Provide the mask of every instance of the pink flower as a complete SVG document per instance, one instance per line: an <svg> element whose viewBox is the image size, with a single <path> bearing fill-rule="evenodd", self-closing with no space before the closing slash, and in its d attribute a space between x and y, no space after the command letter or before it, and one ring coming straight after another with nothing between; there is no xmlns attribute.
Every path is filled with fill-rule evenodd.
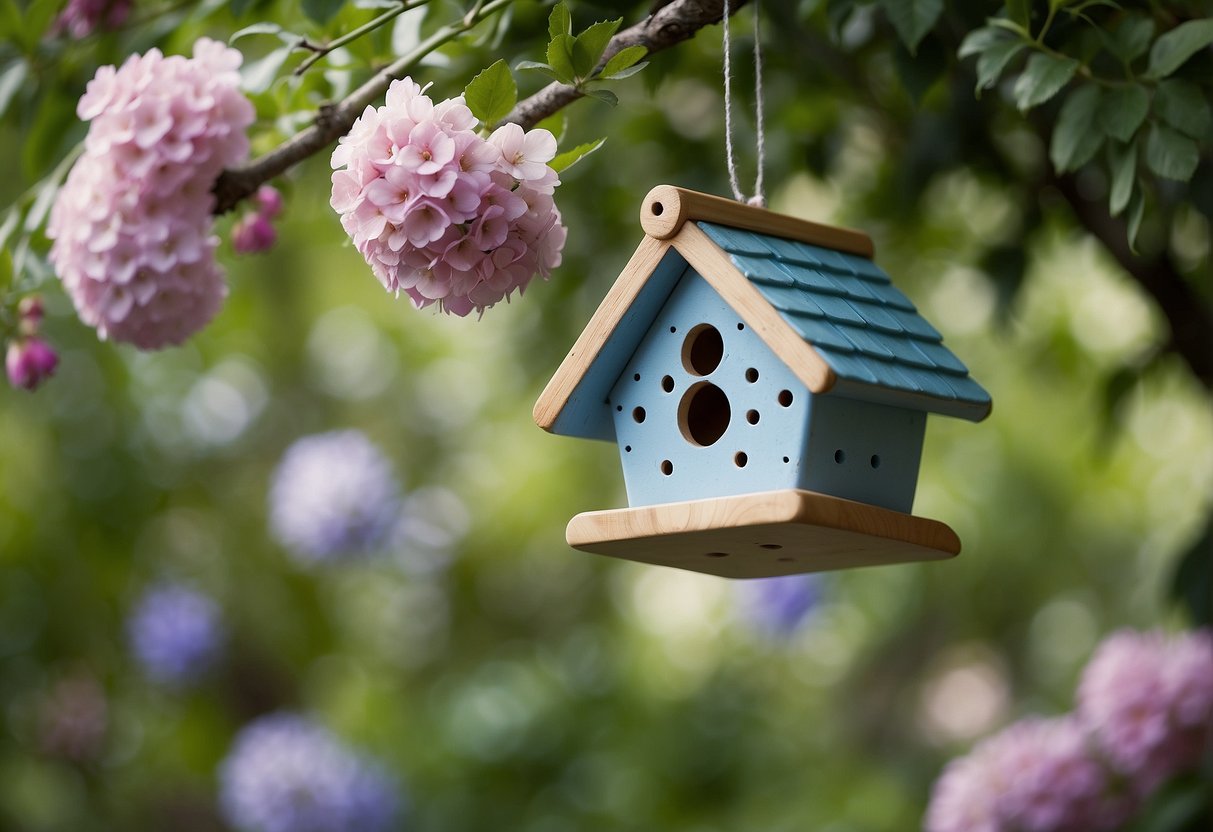
<svg viewBox="0 0 1213 832"><path fill-rule="evenodd" d="M276 240L276 232L268 218L259 213L249 213L244 216L232 227L231 234L233 249L238 253L257 253L270 249Z"/></svg>
<svg viewBox="0 0 1213 832"><path fill-rule="evenodd" d="M271 186L263 185L257 191L254 198L259 214L267 219L273 219L279 216L282 210L283 202L280 192Z"/></svg>
<svg viewBox="0 0 1213 832"><path fill-rule="evenodd" d="M240 52L203 37L194 45L194 57L164 56L156 49L130 57L120 68L104 67L98 71L76 109L81 118L91 121L83 155L74 165L52 208L46 234L54 241L50 257L82 321L97 329L99 336L151 349L179 343L205 325L218 310L226 294L223 273L213 259L218 240L212 233L213 182L222 170L246 158L249 145L244 131L255 115L251 104L239 91Z"/></svg>
<svg viewBox="0 0 1213 832"><path fill-rule="evenodd" d="M950 762L934 787L924 822L924 832L1003 832L1006 828L996 810L997 799L1005 785L1006 773L1002 766L997 746L987 741L973 749L968 755Z"/></svg>
<svg viewBox="0 0 1213 832"><path fill-rule="evenodd" d="M1105 639L1085 669L1078 690L1078 715L1111 765L1132 780L1135 792L1146 796L1171 776L1196 767L1213 734L1213 636L1207 630L1171 638L1159 631L1143 632L1122 630Z"/></svg>
<svg viewBox="0 0 1213 832"><path fill-rule="evenodd" d="M67 34L77 40L87 37L98 29L111 30L118 28L125 22L133 5L133 0L69 0L52 27L52 32L56 35Z"/></svg>
<svg viewBox="0 0 1213 832"><path fill-rule="evenodd" d="M461 97L434 104L419 85L407 78L392 82L383 107L368 107L334 151L331 204L375 276L389 291L406 293L418 308L437 303L442 311L460 316L485 309L525 288L536 274L546 278L559 262L566 232L551 196L560 179L547 163L555 153L555 140L546 130L523 131L514 124L499 130L487 141L475 133L476 121Z"/></svg>
<svg viewBox="0 0 1213 832"><path fill-rule="evenodd" d="M58 364L58 356L50 346L38 337L31 336L19 339L10 343L6 355L6 371L10 384L15 387L32 391L53 374Z"/></svg>

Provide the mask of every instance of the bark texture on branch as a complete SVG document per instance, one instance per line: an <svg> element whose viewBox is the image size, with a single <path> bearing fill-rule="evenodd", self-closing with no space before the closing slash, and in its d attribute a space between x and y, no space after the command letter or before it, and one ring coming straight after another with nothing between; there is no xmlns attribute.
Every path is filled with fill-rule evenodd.
<svg viewBox="0 0 1213 832"><path fill-rule="evenodd" d="M378 73L340 102L323 106L313 124L262 156L241 166L223 171L215 185L216 203L214 213L222 215L256 192L257 188L308 157L325 150L346 133L365 108L383 96L391 82L411 69L419 57L416 53L404 56ZM641 45L653 54L690 38L700 29L720 21L723 13L723 0L675 0L645 20L617 33L609 43L603 61L627 46ZM568 85L553 83L520 102L505 120L529 128L583 95ZM731 11L744 5L749 0L733 0Z"/></svg>

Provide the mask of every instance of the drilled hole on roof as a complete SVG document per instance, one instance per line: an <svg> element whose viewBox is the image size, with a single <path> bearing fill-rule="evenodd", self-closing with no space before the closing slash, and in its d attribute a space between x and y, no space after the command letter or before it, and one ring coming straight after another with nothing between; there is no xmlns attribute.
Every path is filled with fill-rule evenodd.
<svg viewBox="0 0 1213 832"><path fill-rule="evenodd" d="M661 381L661 386L664 391L668 393L673 391L675 384L673 378L666 374Z"/></svg>
<svg viewBox="0 0 1213 832"><path fill-rule="evenodd" d="M673 463L669 460L663 460L660 464L660 469L662 474L668 476L673 473Z"/></svg>
<svg viewBox="0 0 1213 832"><path fill-rule="evenodd" d="M759 378L759 372L756 368L750 367L745 372L745 378L748 383L755 383Z"/></svg>
<svg viewBox="0 0 1213 832"><path fill-rule="evenodd" d="M688 372L701 376L708 375L716 369L723 358L724 344L720 332L711 324L701 324L694 327L687 335L684 341L682 353L683 364Z"/></svg>
<svg viewBox="0 0 1213 832"><path fill-rule="evenodd" d="M731 410L728 398L722 389L709 382L699 382L687 390L679 404L678 421L682 434L692 444L703 447L710 446L720 439L728 428L731 417Z"/></svg>
<svg viewBox="0 0 1213 832"><path fill-rule="evenodd" d="M651 210L654 216L661 216L664 212L664 207L662 203L658 202L654 202L651 206Z"/></svg>
<svg viewBox="0 0 1213 832"><path fill-rule="evenodd" d="M784 389L779 392L777 399L779 404L784 407L790 407L794 399L792 392L789 390Z"/></svg>

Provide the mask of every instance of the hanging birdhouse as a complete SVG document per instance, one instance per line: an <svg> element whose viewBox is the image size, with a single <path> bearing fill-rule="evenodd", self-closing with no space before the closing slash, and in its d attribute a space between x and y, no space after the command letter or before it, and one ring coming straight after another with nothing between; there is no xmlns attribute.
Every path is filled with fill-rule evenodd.
<svg viewBox="0 0 1213 832"><path fill-rule="evenodd" d="M731 577L755 577L953 557L961 549L958 537L945 523L910 515L928 412L981 421L991 412L991 398L942 342L942 338L872 260L873 242L862 233L804 221L724 199L660 185L647 195L640 215L645 238L538 400L534 413L536 424L551 433L616 442L619 448L630 508L581 513L568 524L567 542L579 550Z"/></svg>

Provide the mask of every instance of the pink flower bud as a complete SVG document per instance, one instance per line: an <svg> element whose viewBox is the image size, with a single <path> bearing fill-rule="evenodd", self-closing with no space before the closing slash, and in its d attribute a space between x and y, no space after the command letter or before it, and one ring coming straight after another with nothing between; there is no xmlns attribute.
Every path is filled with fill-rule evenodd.
<svg viewBox="0 0 1213 832"><path fill-rule="evenodd" d="M6 369L9 381L15 387L32 391L53 374L58 362L58 357L54 350L44 341L36 337L30 337L10 342L6 356Z"/></svg>
<svg viewBox="0 0 1213 832"><path fill-rule="evenodd" d="M249 213L242 218L232 227L231 236L233 248L238 253L255 253L264 251L270 248L276 240L276 231L267 217L261 214Z"/></svg>
<svg viewBox="0 0 1213 832"><path fill-rule="evenodd" d="M271 186L263 185L257 191L254 198L257 204L259 214L268 219L274 219L282 212L283 200L279 191Z"/></svg>
<svg viewBox="0 0 1213 832"><path fill-rule="evenodd" d="M27 321L35 325L39 324L44 316L44 309L41 297L37 295L31 295L22 299L18 306L18 313L20 318L23 322Z"/></svg>

